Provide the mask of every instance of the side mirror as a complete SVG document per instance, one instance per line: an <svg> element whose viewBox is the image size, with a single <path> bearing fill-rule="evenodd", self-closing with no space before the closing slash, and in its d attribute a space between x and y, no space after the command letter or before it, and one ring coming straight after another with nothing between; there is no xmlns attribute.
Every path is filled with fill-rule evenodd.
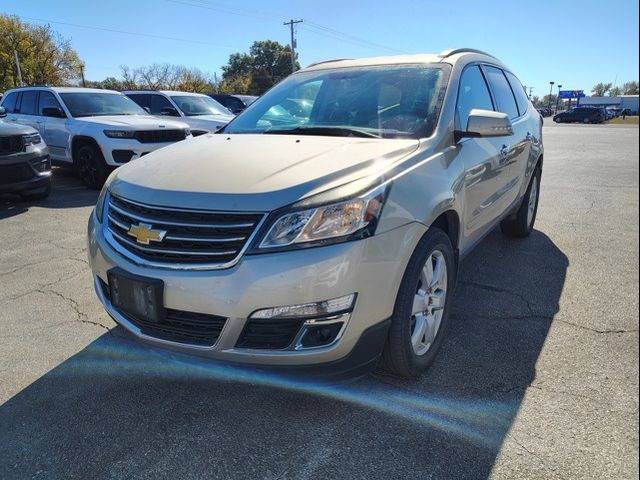
<svg viewBox="0 0 640 480"><path fill-rule="evenodd" d="M151 114L151 112L150 108L145 106L146 107L141 107L148 113L146 114Z"/></svg>
<svg viewBox="0 0 640 480"><path fill-rule="evenodd" d="M161 115L164 116L180 116L178 112L175 108L171 107L165 107L161 109Z"/></svg>
<svg viewBox="0 0 640 480"><path fill-rule="evenodd" d="M47 117L62 118L66 118L66 114L58 107L44 107L42 110L42 115Z"/></svg>
<svg viewBox="0 0 640 480"><path fill-rule="evenodd" d="M508 115L504 113L477 109L472 109L469 115L466 131L454 131L456 142L462 138L494 137L509 136L513 135L513 127Z"/></svg>
<svg viewBox="0 0 640 480"><path fill-rule="evenodd" d="M5 107L0 106L0 118L5 117L6 117L7 114L6 111Z"/></svg>

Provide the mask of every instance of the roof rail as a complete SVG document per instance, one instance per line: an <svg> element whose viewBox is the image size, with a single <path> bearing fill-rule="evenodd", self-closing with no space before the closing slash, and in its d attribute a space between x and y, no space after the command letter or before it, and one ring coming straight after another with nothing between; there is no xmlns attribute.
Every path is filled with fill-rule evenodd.
<svg viewBox="0 0 640 480"><path fill-rule="evenodd" d="M460 53L473 53L485 55L489 56L493 58L497 58L496 57L486 52L477 49L469 48L458 48L454 49L448 49L443 51L438 54L438 57L442 58L446 58L453 55Z"/></svg>
<svg viewBox="0 0 640 480"><path fill-rule="evenodd" d="M326 60L314 63L311 64L304 68L308 68L327 63L330 63L339 61L354 60L351 58L336 58L338 59L334 59Z"/></svg>

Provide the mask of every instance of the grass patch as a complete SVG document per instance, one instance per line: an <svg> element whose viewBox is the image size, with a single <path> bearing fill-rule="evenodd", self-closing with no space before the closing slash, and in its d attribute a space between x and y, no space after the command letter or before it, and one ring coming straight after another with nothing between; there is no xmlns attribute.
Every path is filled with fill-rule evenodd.
<svg viewBox="0 0 640 480"><path fill-rule="evenodd" d="M638 125L639 123L639 117L637 116L627 116L624 120L620 117L612 119L608 122L611 124L630 125Z"/></svg>

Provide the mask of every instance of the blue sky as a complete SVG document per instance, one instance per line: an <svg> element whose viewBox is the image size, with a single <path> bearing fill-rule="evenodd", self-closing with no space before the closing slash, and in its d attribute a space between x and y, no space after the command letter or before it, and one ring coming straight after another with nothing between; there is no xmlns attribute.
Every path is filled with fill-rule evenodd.
<svg viewBox="0 0 640 480"><path fill-rule="evenodd" d="M420 1L413 0L371 1L325 0L321 1L245 0L241 2L206 0L112 0L105 2L78 0L1 0L0 13L17 15L32 23L51 23L52 27L72 41L73 46L86 63L86 77L97 81L108 76L120 76L120 65L138 66L158 62L174 63L197 67L206 72L218 74L232 52L247 51L253 40L272 39L288 44L290 31L282 23L290 18L306 20L297 30L299 56L302 65L329 58L360 57L400 53L438 52L448 47L467 46L488 51L503 60L520 78L523 84L534 87L533 95L548 94L551 79L569 89L589 89L599 81L620 83L638 79L638 2L634 0L582 1L563 0L535 2L478 0ZM134 35L98 29L138 33Z"/></svg>

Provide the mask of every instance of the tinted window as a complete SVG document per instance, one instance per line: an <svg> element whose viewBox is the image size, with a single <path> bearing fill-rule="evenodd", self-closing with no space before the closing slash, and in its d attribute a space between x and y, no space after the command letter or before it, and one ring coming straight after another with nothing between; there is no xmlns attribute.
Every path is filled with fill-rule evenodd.
<svg viewBox="0 0 640 480"><path fill-rule="evenodd" d="M494 109L490 94L482 72L478 66L472 66L466 68L463 72L460 82L456 114L457 129L465 130L467 126L469 114L472 109L479 109L492 111Z"/></svg>
<svg viewBox="0 0 640 480"><path fill-rule="evenodd" d="M510 118L517 118L519 114L516 102L510 86L502 70L494 67L486 66L485 69L489 83L491 86L496 102L497 111L508 114Z"/></svg>
<svg viewBox="0 0 640 480"><path fill-rule="evenodd" d="M175 108L168 99L163 96L154 94L149 96L151 96L150 108L151 114L155 115L159 115L162 113L162 109L167 108L171 108L175 109Z"/></svg>
<svg viewBox="0 0 640 480"><path fill-rule="evenodd" d="M33 115L37 115L37 101L38 91L24 91L22 94L22 99L20 104L19 111L22 114Z"/></svg>
<svg viewBox="0 0 640 480"><path fill-rule="evenodd" d="M529 103L529 101L523 86L517 78L517 77L509 72L505 72L508 80L514 93L520 115L524 115L526 113Z"/></svg>
<svg viewBox="0 0 640 480"><path fill-rule="evenodd" d="M149 108L150 110L150 99L151 95L143 94L128 94L127 96L130 98L141 107L144 108Z"/></svg>
<svg viewBox="0 0 640 480"><path fill-rule="evenodd" d="M229 115L229 111L222 105L212 98L204 95L200 96L188 95L176 95L170 97L173 101L183 113L188 116L207 115Z"/></svg>
<svg viewBox="0 0 640 480"><path fill-rule="evenodd" d="M42 116L44 115L43 110L45 108L58 108L62 110L61 106L56 98L53 93L46 91L40 91L38 114Z"/></svg>
<svg viewBox="0 0 640 480"><path fill-rule="evenodd" d="M146 112L125 95L114 93L90 92L76 93L64 93L60 94L63 101L73 117L93 116L102 115L146 115Z"/></svg>
<svg viewBox="0 0 640 480"><path fill-rule="evenodd" d="M290 76L261 97L231 123L225 131L229 133L290 133L314 135L339 136L358 134L377 136L383 138L424 138L431 135L437 123L441 100L447 83L449 67L441 64L427 65L360 67L308 71ZM381 110L381 97L384 106Z"/></svg>
<svg viewBox="0 0 640 480"><path fill-rule="evenodd" d="M6 95L3 99L2 105L5 109L7 114L8 113L13 113L15 109L16 103L16 101L18 97L18 92L13 92Z"/></svg>

